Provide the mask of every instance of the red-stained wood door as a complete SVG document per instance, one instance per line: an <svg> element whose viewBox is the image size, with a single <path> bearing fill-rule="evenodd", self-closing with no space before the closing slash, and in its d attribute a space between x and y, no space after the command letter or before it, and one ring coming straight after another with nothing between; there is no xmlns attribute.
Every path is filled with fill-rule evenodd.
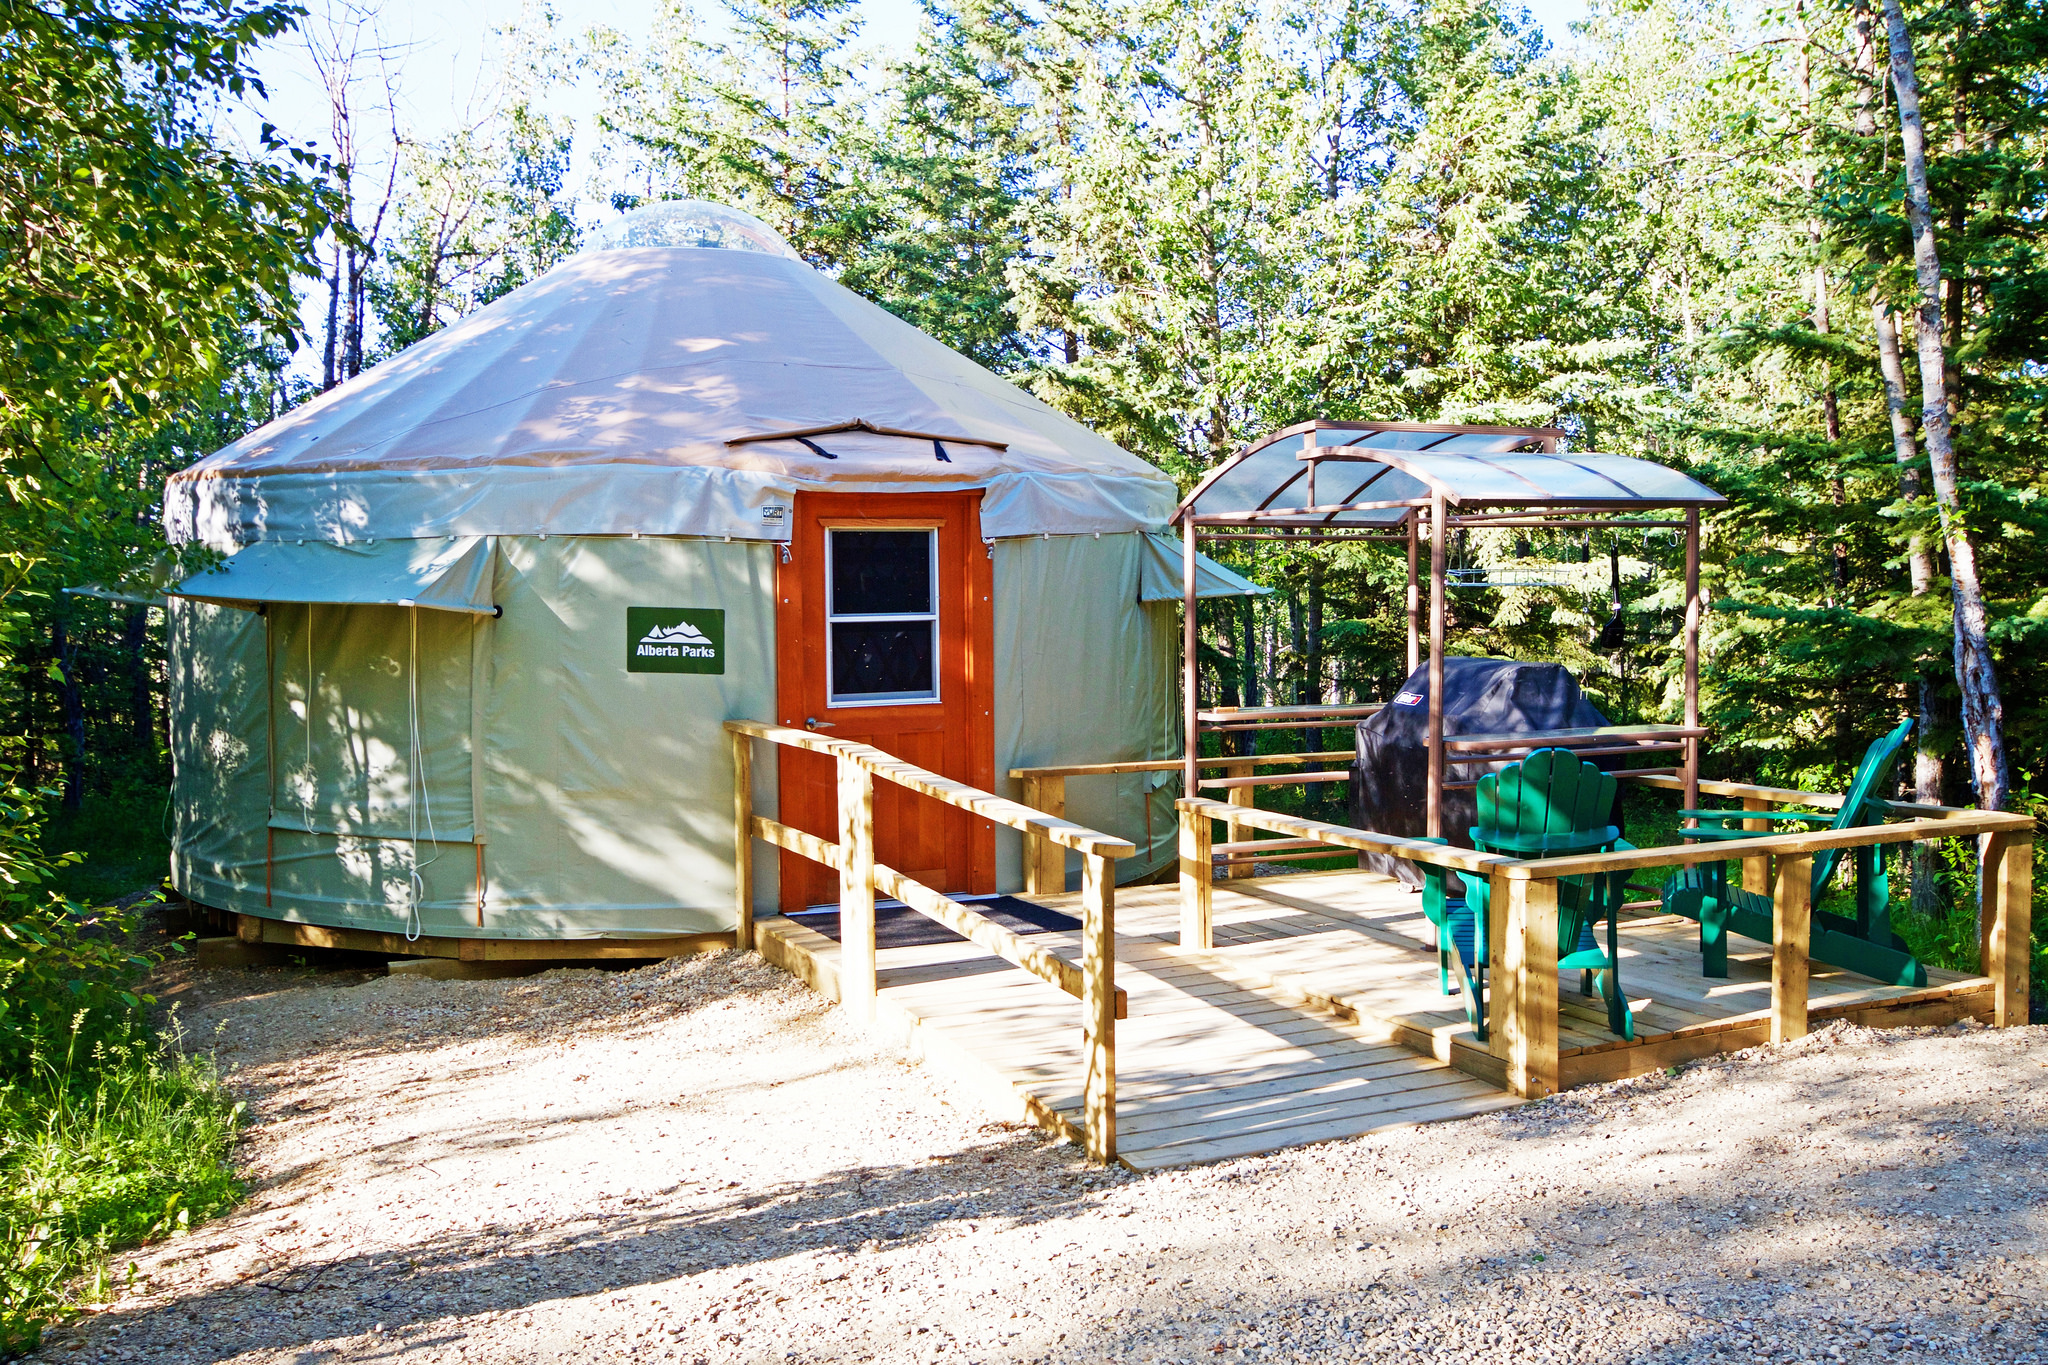
<svg viewBox="0 0 2048 1365"><path fill-rule="evenodd" d="M789 562L777 566L777 696L780 723L874 746L905 761L986 790L993 787L991 571L979 524L979 493L894 495L799 493L794 506ZM876 860L941 891L979 894L995 890L993 824L878 778L874 781ZM778 747L780 820L829 841L837 841L836 764L827 756ZM838 901L837 873L786 850L781 856L780 905L785 911Z"/></svg>

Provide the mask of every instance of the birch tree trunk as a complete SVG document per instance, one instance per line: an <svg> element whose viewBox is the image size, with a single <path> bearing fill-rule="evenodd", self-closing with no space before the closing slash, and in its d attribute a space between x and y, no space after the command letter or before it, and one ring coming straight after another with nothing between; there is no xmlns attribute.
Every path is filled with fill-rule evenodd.
<svg viewBox="0 0 2048 1365"><path fill-rule="evenodd" d="M1943 329L1942 269L1935 234L1927 171L1926 146L1913 49L1900 0L1882 0L1889 41L1891 79L1896 93L1907 181L1907 207L1920 300L1916 313L1916 346L1922 393L1921 429L1927 449L1934 495L1949 555L1954 613L1955 667L1962 698L1963 724L1979 806L1990 811L2004 808L2009 784L2003 733L2002 703L1988 640L1988 620L1973 543L1960 514L1957 460L1953 437Z"/></svg>
<svg viewBox="0 0 2048 1365"><path fill-rule="evenodd" d="M1887 406L1890 417L1900 500L1915 505L1925 496L1919 465L1916 435L1906 396L1906 381L1896 325L1888 303L1873 294L1871 310ZM1914 800L1936 805L1943 800L1944 760L1935 735L1942 712L1935 681L1923 672L1917 683L1917 736L1914 771ZM1919 913L1932 916L1943 913L1935 851L1931 845L1914 844L1912 855L1912 904ZM1909 530L1907 558L1911 593L1917 598L1931 592L1935 573L1933 553L1924 534L1916 527Z"/></svg>

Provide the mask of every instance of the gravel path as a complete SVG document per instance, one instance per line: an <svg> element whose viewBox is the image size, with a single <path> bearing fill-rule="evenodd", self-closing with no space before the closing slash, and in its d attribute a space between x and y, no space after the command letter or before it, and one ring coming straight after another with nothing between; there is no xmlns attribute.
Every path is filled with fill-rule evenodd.
<svg viewBox="0 0 2048 1365"><path fill-rule="evenodd" d="M416 1362L1299 1361L2036 1361L2047 1333L2048 1028L1875 1032L1835 1026L1800 1043L1569 1095L1498 1115L1149 1177L1095 1172L1035 1131L993 1124L945 1078L876 1049L819 1000L749 954L726 953L627 972L569 971L499 982L185 968L169 985L193 1041L213 1045L253 1112L241 1158L253 1188L238 1212L139 1255L127 1296L52 1338L37 1358L63 1361Z"/></svg>

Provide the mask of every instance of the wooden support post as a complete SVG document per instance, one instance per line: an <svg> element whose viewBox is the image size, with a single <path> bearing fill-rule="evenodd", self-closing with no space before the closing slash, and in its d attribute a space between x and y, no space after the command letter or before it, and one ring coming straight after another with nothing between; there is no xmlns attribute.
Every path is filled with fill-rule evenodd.
<svg viewBox="0 0 2048 1365"><path fill-rule="evenodd" d="M1206 950L1213 947L1213 820L1207 813L1182 809L1179 814L1180 947Z"/></svg>
<svg viewBox="0 0 2048 1365"><path fill-rule="evenodd" d="M1442 786L1444 778L1443 707L1444 656L1446 603L1445 574L1446 498L1440 491L1432 497L1430 531L1430 573L1431 591L1429 629L1430 665L1427 705L1427 765L1426 834L1431 838L1442 837Z"/></svg>
<svg viewBox="0 0 2048 1365"><path fill-rule="evenodd" d="M841 1003L864 1021L873 1021L876 990L876 942L874 872L874 799L871 773L843 756L838 761L839 841L842 857L839 906L841 935L840 973Z"/></svg>
<svg viewBox="0 0 2048 1365"><path fill-rule="evenodd" d="M1486 1002L1488 1030L1487 1047L1492 1055L1505 1059L1510 1055L1510 1030L1508 1022L1514 1012L1514 977L1502 968L1506 960L1507 908L1509 903L1511 883L1504 874L1496 871L1489 878L1488 971Z"/></svg>
<svg viewBox="0 0 2048 1365"><path fill-rule="evenodd" d="M2018 835L1995 833L1988 836L1981 872L1983 940L1981 962L1993 985L1994 1027L2026 1025L2029 1017L2029 963L2031 948L2031 924L2033 843L2029 832Z"/></svg>
<svg viewBox="0 0 2048 1365"><path fill-rule="evenodd" d="M1412 676L1419 665L1420 635L1420 601L1418 579L1418 553L1419 543L1417 514L1411 509L1407 519L1407 567L1406 612L1407 676Z"/></svg>
<svg viewBox="0 0 2048 1365"><path fill-rule="evenodd" d="M1741 862L1741 884L1743 890L1759 895L1766 894L1770 887L1769 876L1770 859L1766 856L1745 857ZM1763 812L1769 809L1769 803L1761 797L1743 797L1743 810ZM1741 823L1744 830L1761 833L1769 832L1772 823L1766 820L1746 820Z"/></svg>
<svg viewBox="0 0 2048 1365"><path fill-rule="evenodd" d="M1696 728L1699 723L1698 677L1699 673L1699 640L1703 611L1700 595L1700 514L1696 507L1686 513L1683 687L1683 725ZM1687 809L1699 808L1700 740L1690 736L1684 742L1682 773L1684 783L1683 806ZM1685 821L1687 827L1697 826L1697 820Z"/></svg>
<svg viewBox="0 0 2048 1365"><path fill-rule="evenodd" d="M742 951L753 948L753 867L752 738L744 734L732 732L728 736L732 745L735 824L735 946Z"/></svg>
<svg viewBox="0 0 2048 1365"><path fill-rule="evenodd" d="M1198 641L1196 542L1197 532L1191 507L1183 520L1183 640L1184 772L1183 795L1189 797L1199 796Z"/></svg>
<svg viewBox="0 0 2048 1365"><path fill-rule="evenodd" d="M1776 861L1773 891L1773 944L1770 1041L1775 1044L1791 1041L1807 1035L1812 859L1808 856L1781 856Z"/></svg>
<svg viewBox="0 0 2048 1365"><path fill-rule="evenodd" d="M1507 1078L1510 1091L1525 1098L1539 1098L1556 1093L1559 1078L1558 927L1558 887L1556 881L1510 880L1505 919L1506 958L1499 973L1511 981L1512 1007L1506 1014L1509 1035Z"/></svg>
<svg viewBox="0 0 2048 1365"><path fill-rule="evenodd" d="M1104 1164L1115 1161L1117 1153L1115 1101L1115 1022L1114 861L1105 855L1089 853L1082 856L1083 933L1084 1123L1088 1159Z"/></svg>
<svg viewBox="0 0 2048 1365"><path fill-rule="evenodd" d="M1226 789L1226 801L1233 807L1256 808L1256 789L1251 787ZM1226 841L1234 843L1253 839L1255 835L1251 828L1234 819L1226 823ZM1224 771L1227 778L1251 777L1255 767L1253 763L1230 764ZM1254 869L1251 863L1230 865L1225 875L1230 878L1242 878L1254 876Z"/></svg>
<svg viewBox="0 0 2048 1365"><path fill-rule="evenodd" d="M1066 892L1066 864L1064 848L1039 834L1027 832L1023 836L1023 850L1025 889L1026 895L1057 895ZM1065 778L1061 776L1041 776L1023 779L1021 798L1023 804L1044 814L1065 818Z"/></svg>

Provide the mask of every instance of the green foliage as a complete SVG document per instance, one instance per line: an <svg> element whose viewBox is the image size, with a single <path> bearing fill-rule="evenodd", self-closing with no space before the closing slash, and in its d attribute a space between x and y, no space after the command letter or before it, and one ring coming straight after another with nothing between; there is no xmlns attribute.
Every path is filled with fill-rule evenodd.
<svg viewBox="0 0 2048 1365"><path fill-rule="evenodd" d="M143 1015L152 998L137 988L160 955L133 948L134 919L111 909L89 911L55 894L50 886L78 862L78 856L44 853L38 795L11 785L0 792L0 1355L33 1348L45 1322L107 1292L107 1252L187 1226L230 1205L239 1191L228 1157L240 1110L219 1086L207 1062L159 1045Z"/></svg>
<svg viewBox="0 0 2048 1365"><path fill-rule="evenodd" d="M160 1048L139 1030L87 1048L81 1043L27 1077L0 1084L0 1356L35 1348L45 1325L87 1303L107 1298L113 1286L108 1253L184 1229L231 1207L241 1190L229 1159L242 1108L226 1095L207 1060Z"/></svg>
<svg viewBox="0 0 2048 1365"><path fill-rule="evenodd" d="M61 870L80 861L76 853L52 857L43 852L37 795L12 785L0 789L0 1004L0 1077L24 1077L84 1049L88 1054L128 1039L139 1025L142 1008L152 1000L135 989L154 959L129 947L135 924L129 915L110 909L88 911L55 895L49 885Z"/></svg>
<svg viewBox="0 0 2048 1365"><path fill-rule="evenodd" d="M213 138L195 117L197 99L252 93L249 49L287 30L299 11L285 3L71 0L58 6L8 0L0 58L0 308L0 425L10 472L19 478L39 448L66 440L79 412L119 404L142 416L218 365L220 314L242 308L281 335L291 334L297 310L293 279L308 270L311 242L325 224L325 196L301 173L314 165L265 131L264 151L278 160L243 156Z"/></svg>

